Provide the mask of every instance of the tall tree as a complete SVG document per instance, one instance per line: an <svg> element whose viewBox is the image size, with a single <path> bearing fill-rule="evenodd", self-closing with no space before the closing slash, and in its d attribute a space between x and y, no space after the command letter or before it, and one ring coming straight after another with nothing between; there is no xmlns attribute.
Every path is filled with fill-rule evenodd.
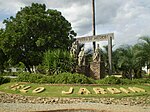
<svg viewBox="0 0 150 112"><path fill-rule="evenodd" d="M0 73L3 73L4 69L4 64L7 60L7 57L4 53L2 49L0 47Z"/></svg>
<svg viewBox="0 0 150 112"><path fill-rule="evenodd" d="M4 37L2 41L5 52L9 57L12 63L12 64L16 64L20 62L24 63L30 72L30 66L37 65L41 62L43 53L49 49L56 49L58 48L63 49L67 49L71 45L72 39L76 34L72 29L71 24L63 17L59 11L50 9L46 9L46 6L41 4L34 3L30 6L27 6L17 13L15 17L11 17L3 22L7 25L4 31Z"/></svg>
<svg viewBox="0 0 150 112"><path fill-rule="evenodd" d="M0 73L3 73L4 69L4 63L7 61L7 57L4 52L2 48L2 44L0 44ZM0 43L2 43L4 30L2 29L0 29Z"/></svg>
<svg viewBox="0 0 150 112"><path fill-rule="evenodd" d="M143 41L137 44L138 50L138 54L137 54L140 58L141 56L142 62L144 62L147 67L148 70L150 67L150 37L148 36L144 36L139 38L141 39L139 40Z"/></svg>
<svg viewBox="0 0 150 112"><path fill-rule="evenodd" d="M132 49L132 46L120 46L122 47L118 48L116 52L118 53L118 58L117 56L118 60L118 64L119 68L123 71L123 75L125 75L127 77L132 78L132 69L134 65L133 65L135 60L134 59L134 54L132 53L134 53Z"/></svg>
<svg viewBox="0 0 150 112"><path fill-rule="evenodd" d="M141 59L142 58L137 55L138 51L138 49L137 45L133 46L125 45L121 46L120 48L116 49L115 54L115 58L118 60L116 61L118 69L122 71L123 72L123 76L125 77L132 78L132 76L136 77L134 78L141 77L141 72L143 64Z"/></svg>

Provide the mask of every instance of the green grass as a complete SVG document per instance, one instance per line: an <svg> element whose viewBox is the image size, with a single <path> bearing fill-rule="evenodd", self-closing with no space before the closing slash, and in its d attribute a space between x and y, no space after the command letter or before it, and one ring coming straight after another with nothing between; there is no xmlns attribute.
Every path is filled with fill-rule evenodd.
<svg viewBox="0 0 150 112"><path fill-rule="evenodd" d="M10 86L14 84L17 84L15 83L5 83L7 84L0 85L0 91L7 92L5 93L19 94L27 96L32 96L49 97L115 97L119 98L124 97L129 97L142 96L146 96L150 95L150 87L145 85L120 85L106 86L66 86L68 85L64 86L59 85L61 86L41 84L27 83L23 85L27 86L30 85L31 87L27 93L22 93L18 90L15 91L10 89ZM93 92L93 87L100 87L106 89L109 87L113 87L118 88L123 87L127 89L129 87L138 87L146 90L146 92L142 92L136 93L131 92L128 94L122 92L121 94L111 94L111 93L107 91L107 94L95 94L94 90ZM87 95L83 94L83 95L78 94L78 92L80 88L84 88L84 87L88 89L92 94ZM37 94L33 94L32 91L36 88L38 87L44 87L45 89L46 90L42 92ZM70 87L73 87L74 89L74 90L73 94L67 95L62 94L61 92L64 91L68 91Z"/></svg>

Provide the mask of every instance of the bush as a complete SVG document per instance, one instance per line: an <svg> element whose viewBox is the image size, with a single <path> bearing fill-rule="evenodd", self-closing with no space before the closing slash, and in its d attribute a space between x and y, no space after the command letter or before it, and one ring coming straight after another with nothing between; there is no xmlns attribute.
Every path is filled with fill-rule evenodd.
<svg viewBox="0 0 150 112"><path fill-rule="evenodd" d="M15 80L21 82L39 83L43 83L58 84L123 84L121 85L126 84L137 84L146 83L150 83L150 78L138 79L132 79L134 80L120 78L112 76L99 80L95 80L87 77L84 75L76 73L72 74L73 73L61 73L57 75L48 76L40 74L31 74L26 72L24 73L19 74L17 79Z"/></svg>
<svg viewBox="0 0 150 112"><path fill-rule="evenodd" d="M46 74L46 67L40 64L40 65L37 66L36 72L42 74Z"/></svg>
<svg viewBox="0 0 150 112"><path fill-rule="evenodd" d="M126 79L120 79L122 85L123 84L137 84L146 83L150 83L150 79L148 78L144 78L140 79L132 79L134 80Z"/></svg>
<svg viewBox="0 0 150 112"><path fill-rule="evenodd" d="M120 78L120 84L124 85L125 84L132 84L136 82L130 79L125 79L127 78L123 79L125 78Z"/></svg>
<svg viewBox="0 0 150 112"><path fill-rule="evenodd" d="M10 78L2 77L0 75L0 85L6 83L10 82Z"/></svg>
<svg viewBox="0 0 150 112"><path fill-rule="evenodd" d="M125 85L129 84L127 85L132 84L137 84L146 83L150 83L150 78L136 79L131 80L131 79L118 78L118 77L111 76L100 80L98 80L95 82L98 84L120 84Z"/></svg>
<svg viewBox="0 0 150 112"><path fill-rule="evenodd" d="M25 82L38 83L48 83L63 84L76 84L74 83L79 84L89 84L94 83L96 82L92 79L80 74L74 73L76 74L68 73L61 73L57 75L49 76L47 76L39 74L21 73L23 74L18 75L17 81L21 82Z"/></svg>
<svg viewBox="0 0 150 112"><path fill-rule="evenodd" d="M96 82L92 79L90 78L89 78L84 75L76 73L73 74L69 73L62 73L55 76L55 82L54 83L62 84L60 83L65 84L91 84Z"/></svg>
<svg viewBox="0 0 150 112"><path fill-rule="evenodd" d="M27 72L23 72L25 73L20 73L18 76L17 80L15 81L24 82L29 82L34 83L38 83L43 76L44 75L38 74L31 74Z"/></svg>
<svg viewBox="0 0 150 112"><path fill-rule="evenodd" d="M103 79L99 80L96 81L97 84L120 84L121 83L120 78L112 76L108 77L107 77Z"/></svg>
<svg viewBox="0 0 150 112"><path fill-rule="evenodd" d="M144 74L143 77L146 78L150 78L150 74Z"/></svg>
<svg viewBox="0 0 150 112"><path fill-rule="evenodd" d="M144 83L150 83L150 78L145 78L141 79L135 79L133 80L134 82L139 84Z"/></svg>

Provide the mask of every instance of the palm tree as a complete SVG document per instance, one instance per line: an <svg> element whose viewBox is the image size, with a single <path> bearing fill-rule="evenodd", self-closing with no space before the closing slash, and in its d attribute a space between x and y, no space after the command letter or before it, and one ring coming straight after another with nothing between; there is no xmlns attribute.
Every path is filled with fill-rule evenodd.
<svg viewBox="0 0 150 112"><path fill-rule="evenodd" d="M138 49L142 48L138 45L140 44L135 44L132 49L133 49L134 53L134 57L136 62L134 66L134 77L137 78L141 78L142 76L142 67L146 65L145 64L144 61L145 63L145 58L143 58L143 54L142 56L140 52L142 52Z"/></svg>
<svg viewBox="0 0 150 112"><path fill-rule="evenodd" d="M119 72L121 71L123 76L125 77L132 78L133 74L135 78L140 78L142 77L141 73L142 75L142 66L143 68L146 64L147 65L149 69L150 67L150 37L146 36L142 37L139 39L143 41L142 42L135 44L137 45L131 46L127 45L123 45L114 51L113 52L113 66L115 70L113 71Z"/></svg>
<svg viewBox="0 0 150 112"><path fill-rule="evenodd" d="M147 65L147 69L149 69L150 67L150 37L148 36L145 36L138 38L143 41L139 43L138 43L137 47L138 45L138 50L139 50L137 55L140 57L141 57L142 61L146 64L144 65Z"/></svg>
<svg viewBox="0 0 150 112"><path fill-rule="evenodd" d="M137 77L137 71L138 73L140 69L141 71L142 66L141 63L141 59L136 55L137 53L136 54L137 49L136 51L137 47L135 46L124 45L122 46L115 51L116 55L115 57L118 61L117 62L118 69L119 69L124 73L122 73L124 77L126 77L132 79L133 75L135 76L133 77Z"/></svg>

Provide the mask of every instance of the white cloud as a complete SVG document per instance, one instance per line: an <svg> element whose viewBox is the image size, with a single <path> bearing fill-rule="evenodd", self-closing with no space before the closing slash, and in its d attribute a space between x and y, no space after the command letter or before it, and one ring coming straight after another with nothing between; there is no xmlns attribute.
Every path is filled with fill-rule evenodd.
<svg viewBox="0 0 150 112"><path fill-rule="evenodd" d="M150 8L144 7L146 6L139 4L141 3L136 0L131 0L130 2L126 2L118 11L117 15L114 19L113 21L116 26L114 29L120 33L116 33L116 44L120 45L121 44L132 44L136 43L139 37L139 36L146 35L150 35L150 26L147 24L149 24L150 16L150 12L149 14Z"/></svg>
<svg viewBox="0 0 150 112"><path fill-rule="evenodd" d="M139 36L146 35L150 35L150 27L149 23L150 17L150 0L99 0L95 0L96 4L96 30L97 34L112 32L116 33L115 34L115 38L114 42L116 45L127 44L132 44L136 43ZM16 14L16 12L20 10L20 7L25 7L23 6L31 5L32 2L45 3L48 9L56 9L62 12L63 16L70 22L71 22L73 28L78 34L78 36L91 35L92 35L92 9L91 0L38 0L0 0L0 27L2 27L2 20L7 18Z"/></svg>
<svg viewBox="0 0 150 112"><path fill-rule="evenodd" d="M15 15L18 10L22 7L25 6L20 2L18 1L20 0L9 0L11 1L7 0L1 0L0 3L0 12L4 14L9 14L11 17L11 15Z"/></svg>

